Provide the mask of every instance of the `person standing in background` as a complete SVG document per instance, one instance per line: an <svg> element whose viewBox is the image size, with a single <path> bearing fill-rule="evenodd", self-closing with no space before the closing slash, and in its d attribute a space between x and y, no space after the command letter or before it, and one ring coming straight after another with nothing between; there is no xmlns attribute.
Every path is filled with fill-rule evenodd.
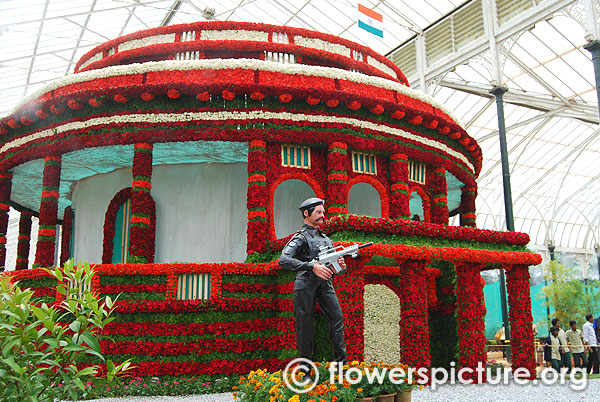
<svg viewBox="0 0 600 402"><path fill-rule="evenodd" d="M573 320L569 321L570 328L565 334L573 357L575 368L587 368L587 359L585 355L584 342L582 331L577 328L577 322Z"/></svg>

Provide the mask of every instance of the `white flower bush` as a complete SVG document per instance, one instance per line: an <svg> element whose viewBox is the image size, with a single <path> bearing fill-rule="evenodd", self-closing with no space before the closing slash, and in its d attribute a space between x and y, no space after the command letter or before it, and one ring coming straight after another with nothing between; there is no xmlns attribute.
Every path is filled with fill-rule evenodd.
<svg viewBox="0 0 600 402"><path fill-rule="evenodd" d="M364 302L365 311L364 315L365 361L383 361L384 363L395 364L400 363L400 343L399 332L400 310L400 301L396 294L386 286L382 285L365 285Z"/></svg>

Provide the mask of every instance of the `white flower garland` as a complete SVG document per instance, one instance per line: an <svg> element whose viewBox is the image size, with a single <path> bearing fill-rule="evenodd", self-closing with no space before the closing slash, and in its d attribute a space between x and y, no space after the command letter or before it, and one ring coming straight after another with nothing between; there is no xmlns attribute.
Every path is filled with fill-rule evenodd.
<svg viewBox="0 0 600 402"><path fill-rule="evenodd" d="M318 49L337 54L350 58L351 58L351 49L343 45L329 42L320 39L301 37L303 36L296 36L294 39L295 44L301 46L311 48Z"/></svg>
<svg viewBox="0 0 600 402"><path fill-rule="evenodd" d="M448 108L429 95L388 79L370 76L356 72L352 72L336 68L295 64L283 64L274 62L251 59L205 59L201 60L169 60L108 67L101 69L74 74L52 81L22 100L13 110L10 114L14 113L25 104L41 96L58 88L77 83L91 81L96 79L161 71L220 70L246 69L251 70L259 70L289 74L322 77L333 79L340 79L394 91L409 97L429 104L441 110L462 127L464 127Z"/></svg>
<svg viewBox="0 0 600 402"><path fill-rule="evenodd" d="M201 33L200 40L223 41L229 40L242 41L255 41L268 42L268 32L260 31L236 30L202 30Z"/></svg>
<svg viewBox="0 0 600 402"><path fill-rule="evenodd" d="M396 72L386 65L380 62L374 58L372 57L368 57L367 60L367 64L368 64L379 70L384 72L393 77L397 77L397 76Z"/></svg>
<svg viewBox="0 0 600 402"><path fill-rule="evenodd" d="M113 123L151 123L149 124L200 121L251 120L288 120L296 122L325 123L338 123L385 133L409 140L415 141L448 154L460 160L474 173L474 167L465 155L438 141L422 137L399 129L376 123L353 118L323 115L307 115L302 113L282 112L269 112L260 110L250 111L194 112L172 113L147 113L105 116L82 121L71 122L49 129L42 130L6 143L0 149L0 154L12 149L36 140L71 131L83 130L93 127L107 125Z"/></svg>
<svg viewBox="0 0 600 402"><path fill-rule="evenodd" d="M97 61L103 60L102 59L102 52L99 52L95 54L82 64L79 68L82 69L88 65Z"/></svg>
<svg viewBox="0 0 600 402"><path fill-rule="evenodd" d="M175 42L175 33L168 34L156 35L139 39L132 40L124 42L119 44L118 47L119 52L124 51L131 50L152 45L166 43L171 43Z"/></svg>

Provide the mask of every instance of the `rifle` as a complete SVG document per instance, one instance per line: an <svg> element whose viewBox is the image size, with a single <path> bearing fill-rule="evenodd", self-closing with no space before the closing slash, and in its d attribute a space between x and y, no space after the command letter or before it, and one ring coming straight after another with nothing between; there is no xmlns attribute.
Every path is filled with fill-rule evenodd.
<svg viewBox="0 0 600 402"><path fill-rule="evenodd" d="M365 248L370 246L374 243L371 242L360 245L356 244L347 247L339 246L335 247L321 246L318 256L312 261L326 266L332 270L336 274L341 274L346 271L340 265L338 261L339 257L342 257L348 255L353 258L357 258L359 249Z"/></svg>

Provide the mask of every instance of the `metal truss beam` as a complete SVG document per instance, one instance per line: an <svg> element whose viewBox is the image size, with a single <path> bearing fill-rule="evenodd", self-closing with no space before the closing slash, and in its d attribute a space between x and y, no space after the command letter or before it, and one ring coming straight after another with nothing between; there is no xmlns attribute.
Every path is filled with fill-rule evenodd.
<svg viewBox="0 0 600 402"><path fill-rule="evenodd" d="M437 63L430 65L424 66L424 77L425 81L429 81L444 75L458 65L467 63L471 59L490 50L490 40L498 44L515 35L531 28L538 22L546 19L565 7L577 1L578 0L549 0L544 1L528 10L518 17L496 28L492 38L485 35L476 39L469 45L464 48L449 55ZM414 36L396 48L397 49L409 42L415 40L420 36L424 36L424 31ZM410 77L411 85L419 80L418 74L414 77ZM394 49L386 55L389 56L396 50Z"/></svg>
<svg viewBox="0 0 600 402"><path fill-rule="evenodd" d="M556 115L559 116L577 119L588 123L599 124L600 120L598 116L598 111L596 106L573 100L567 100L567 105L564 101L512 89L504 95L504 102L528 108L545 112L560 110ZM455 82L447 80L440 80L439 85L452 89L488 98L494 97L488 92L493 88L490 86L478 86Z"/></svg>

